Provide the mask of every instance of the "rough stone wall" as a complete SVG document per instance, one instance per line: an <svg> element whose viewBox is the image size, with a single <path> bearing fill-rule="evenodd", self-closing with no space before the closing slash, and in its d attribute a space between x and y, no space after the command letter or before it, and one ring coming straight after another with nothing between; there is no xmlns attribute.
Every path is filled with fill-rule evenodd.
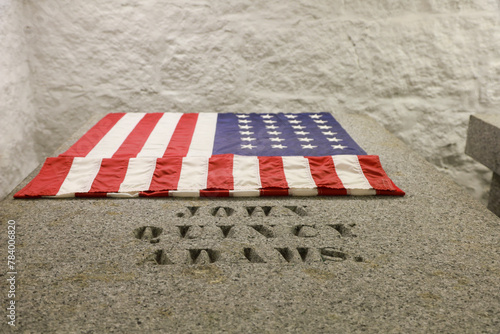
<svg viewBox="0 0 500 334"><path fill-rule="evenodd" d="M37 150L46 156L92 114L114 112L160 112L167 111L190 112L290 112L343 111L368 114L376 119L442 170L450 174L479 198L484 197L489 178L487 170L463 154L468 118L471 113L495 112L500 103L500 13L497 0L226 0L107 0L70 1L52 0L25 0L30 22L26 30L36 90L37 122L41 125L36 138Z"/></svg>
<svg viewBox="0 0 500 334"><path fill-rule="evenodd" d="M25 18L22 1L12 0L0 0L0 199L9 192L31 171L36 167L39 162L34 146L35 139L33 135L37 128L35 110L33 102L34 96L30 81L30 70L28 64L28 50L24 35L24 28Z"/></svg>

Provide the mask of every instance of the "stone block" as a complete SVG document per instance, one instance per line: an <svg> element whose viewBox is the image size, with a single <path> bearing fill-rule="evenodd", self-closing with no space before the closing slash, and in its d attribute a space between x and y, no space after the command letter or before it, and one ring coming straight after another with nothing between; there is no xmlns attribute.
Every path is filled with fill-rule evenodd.
<svg viewBox="0 0 500 334"><path fill-rule="evenodd" d="M465 150L466 154L470 156L487 167L495 173L500 175L500 115L496 114L485 114L481 115L471 115L467 136L467 141Z"/></svg>
<svg viewBox="0 0 500 334"><path fill-rule="evenodd" d="M489 196L488 205L488 209L500 217L500 175L493 173L490 189Z"/></svg>

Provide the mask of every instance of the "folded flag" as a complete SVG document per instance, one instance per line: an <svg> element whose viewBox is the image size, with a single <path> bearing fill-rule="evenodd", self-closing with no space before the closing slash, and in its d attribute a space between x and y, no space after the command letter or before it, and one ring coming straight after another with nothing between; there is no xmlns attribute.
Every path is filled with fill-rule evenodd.
<svg viewBox="0 0 500 334"><path fill-rule="evenodd" d="M329 112L316 113L237 114L223 113L109 113L65 152L57 157L47 158L38 175L25 187L13 196L17 198L62 197L107 197L166 196L192 197L207 196L281 196L285 195L305 196L328 195L390 195L403 196L404 192L393 183L382 168L378 156L369 155L355 142Z"/></svg>

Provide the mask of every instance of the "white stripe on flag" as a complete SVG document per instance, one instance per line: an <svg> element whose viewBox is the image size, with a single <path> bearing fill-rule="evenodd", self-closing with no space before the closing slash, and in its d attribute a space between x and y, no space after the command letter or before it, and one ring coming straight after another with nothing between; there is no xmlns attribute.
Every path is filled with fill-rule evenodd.
<svg viewBox="0 0 500 334"><path fill-rule="evenodd" d="M183 114L181 113L165 113L158 122L148 138L146 142L141 150L136 157L156 157L161 158L164 154L172 136L180 119Z"/></svg>
<svg viewBox="0 0 500 334"><path fill-rule="evenodd" d="M139 122L145 115L145 113L127 113L120 119L86 156L88 158L111 158Z"/></svg>
<svg viewBox="0 0 500 334"><path fill-rule="evenodd" d="M129 161L128 168L124 179L119 189L119 193L139 191L144 191L149 190L150 185L156 166L156 158L130 158Z"/></svg>
<svg viewBox="0 0 500 334"><path fill-rule="evenodd" d="M212 155L215 135L217 123L217 113L199 113L197 121L190 145L189 150L186 156L190 157L199 156L209 157Z"/></svg>
<svg viewBox="0 0 500 334"><path fill-rule="evenodd" d="M78 157L74 157L73 161L69 172L59 190L56 196L61 197L69 196L73 197L75 193L84 193L89 191L96 176L100 169L102 159L91 159Z"/></svg>
<svg viewBox="0 0 500 334"><path fill-rule="evenodd" d="M356 155L337 155L332 157L335 167L335 171L342 182L347 191L349 195L375 195L376 191L372 188L370 184L364 175Z"/></svg>
<svg viewBox="0 0 500 334"><path fill-rule="evenodd" d="M311 175L309 164L309 160L303 157L297 156L282 156L284 172L289 187L289 191L291 195L296 196L315 196L318 194L315 183Z"/></svg>
<svg viewBox="0 0 500 334"><path fill-rule="evenodd" d="M258 190L230 190L229 192L231 197L259 197L260 195L260 190L256 189Z"/></svg>
<svg viewBox="0 0 500 334"><path fill-rule="evenodd" d="M138 198L140 192L129 192L127 193L108 193L107 192L106 197L115 198Z"/></svg>
<svg viewBox="0 0 500 334"><path fill-rule="evenodd" d="M169 196L176 197L200 197L200 192L197 190L171 190L173 191L169 191Z"/></svg>
<svg viewBox="0 0 500 334"><path fill-rule="evenodd" d="M234 155L233 160L233 182L234 186L235 194L241 190L259 190L261 186L259 168L259 159L255 156L244 156Z"/></svg>
<svg viewBox="0 0 500 334"><path fill-rule="evenodd" d="M198 191L207 188L208 166L208 157L184 157L182 163L180 175L178 183L177 190L181 191L190 190L194 190Z"/></svg>

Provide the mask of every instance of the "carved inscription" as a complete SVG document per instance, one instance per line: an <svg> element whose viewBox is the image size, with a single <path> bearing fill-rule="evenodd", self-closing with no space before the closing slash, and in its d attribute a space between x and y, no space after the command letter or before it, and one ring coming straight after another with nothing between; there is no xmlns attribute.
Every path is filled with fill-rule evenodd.
<svg viewBox="0 0 500 334"><path fill-rule="evenodd" d="M134 234L136 238L144 241L152 243L156 243L159 242L159 237L163 230L162 228L150 226L143 226L145 227L141 227L134 230Z"/></svg>
<svg viewBox="0 0 500 334"><path fill-rule="evenodd" d="M143 263L158 265L205 265L215 263L265 263L288 264L337 263L345 261L363 262L363 258L344 248L350 244L346 242L356 237L354 224L315 221L306 206L250 206L234 207L216 206L212 207L186 206L173 212L176 223L169 222L160 226L142 226L135 229L132 233L137 240L146 244L154 244L155 250L146 252ZM276 217L286 217L279 220L279 225L276 221Z"/></svg>
<svg viewBox="0 0 500 334"><path fill-rule="evenodd" d="M184 210L181 211L176 214L177 217L182 218L188 218L192 217L196 215L199 208L200 207L194 206L187 206L189 207L185 207Z"/></svg>
<svg viewBox="0 0 500 334"><path fill-rule="evenodd" d="M243 212L242 210L243 216L255 218L262 217L298 216L303 217L308 216L307 206L245 206ZM209 212L210 216L218 218L231 217L235 215L238 210L234 208L218 206L216 207L210 208ZM200 207L196 206L186 206L178 211L176 214L176 218L190 218L200 216Z"/></svg>
<svg viewBox="0 0 500 334"><path fill-rule="evenodd" d="M211 210L211 212L212 216L217 217L229 217L234 213L234 209L227 207L217 207Z"/></svg>

